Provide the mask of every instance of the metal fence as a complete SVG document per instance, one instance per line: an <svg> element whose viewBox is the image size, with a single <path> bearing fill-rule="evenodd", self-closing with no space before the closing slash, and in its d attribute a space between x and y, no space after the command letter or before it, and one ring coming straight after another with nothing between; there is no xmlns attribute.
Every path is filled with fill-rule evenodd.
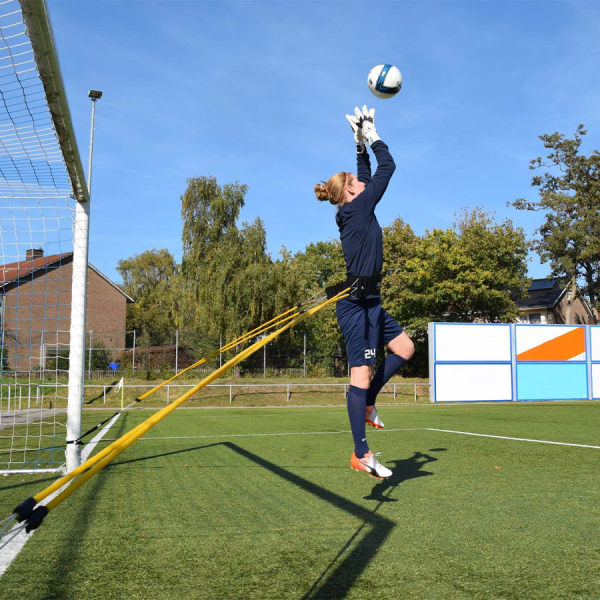
<svg viewBox="0 0 600 600"><path fill-rule="evenodd" d="M137 331L88 331L86 339L86 376L87 380L122 375L121 370L131 373L147 373L176 374L216 348L216 342L209 344L198 340L196 332L174 330L163 335L163 345L149 345ZM290 346L276 342L265 345L262 350L246 360L238 367L245 374L267 377L278 377L345 376L348 370L347 361L342 349L334 356L318 347L307 345L307 335L304 331L298 336L295 344ZM44 357L54 351L56 357L45 361L37 368L52 371L57 368L68 368L68 349L61 358L56 348L44 348ZM213 370L219 367L231 356L220 355L207 363ZM33 347L29 350L34 357L40 354L41 350ZM222 347L226 340L221 338L218 345Z"/></svg>
<svg viewBox="0 0 600 600"><path fill-rule="evenodd" d="M137 332L115 331L87 331L86 336L85 359L85 376L88 381L123 376L130 377L167 378L178 373L217 348L217 342L221 347L226 340L208 342L197 338L197 333L177 330L165 333L162 345L150 345ZM267 344L260 351L249 357L238 366L236 372L246 375L268 378L276 377L281 378L341 377L350 375L347 360L343 347L334 352L327 351L317 345L309 345L306 332L300 332L293 343L277 341ZM34 378L66 376L69 369L69 348L48 343L52 332L43 332L40 344L32 342L21 350L28 357L29 369ZM28 377L28 371L24 370L15 374L15 365L10 362L11 354L8 348L8 360L3 353L2 379L21 377ZM229 355L219 355L203 365L207 370L199 369L198 373L211 372L222 365L236 351L232 349Z"/></svg>
<svg viewBox="0 0 600 600"><path fill-rule="evenodd" d="M286 402L290 402L292 394L315 390L330 390L343 392L344 398L347 394L349 383L304 383L286 382L279 384L210 384L204 388L224 389L228 391L229 403L233 402L237 390L248 389L255 391L265 390L272 391L281 390L281 395L285 396ZM0 406L2 410L19 409L37 405L44 402L48 390L57 387L65 387L55 383L36 384L15 383L0 385L0 400L4 401ZM385 385L381 393L392 395L394 402L399 395L405 397L410 396L416 403L419 398L428 397L428 383L408 382L394 382ZM194 384L166 384L161 390L161 395L154 399L161 398L161 402L168 404L194 386ZM106 404L107 399L114 390L115 385L86 384L84 391L97 390L98 392L94 399ZM141 390L138 395L156 386L148 384L128 384L123 386L123 390ZM130 393L127 398L132 398Z"/></svg>
<svg viewBox="0 0 600 600"><path fill-rule="evenodd" d="M290 402L291 395L296 391L309 388L329 388L342 391L346 397L349 383L304 383L286 382L279 384L209 384L203 389L214 388L227 388L229 392L229 402L233 403L234 389L281 389L286 398L286 402ZM404 388L412 390L411 396L416 403L419 396L428 395L428 383L408 382L395 382L386 384L383 388L381 393L392 394L394 401L401 394L400 390ZM166 384L162 389L166 394L166 404L195 386L191 384ZM106 403L106 395L111 392L112 386L97 385L86 385L85 389L102 389L103 403ZM123 389L140 389L144 390L151 389L156 386L150 385L124 385ZM424 390L419 393L419 389Z"/></svg>

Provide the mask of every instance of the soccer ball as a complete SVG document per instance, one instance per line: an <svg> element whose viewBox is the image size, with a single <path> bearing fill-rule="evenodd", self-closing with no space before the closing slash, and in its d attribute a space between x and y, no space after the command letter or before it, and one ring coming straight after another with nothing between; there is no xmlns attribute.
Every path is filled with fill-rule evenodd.
<svg viewBox="0 0 600 600"><path fill-rule="evenodd" d="M368 85L371 92L378 98L390 98L394 96L400 91L402 84L402 77L400 71L395 66L388 64L376 65L368 74Z"/></svg>

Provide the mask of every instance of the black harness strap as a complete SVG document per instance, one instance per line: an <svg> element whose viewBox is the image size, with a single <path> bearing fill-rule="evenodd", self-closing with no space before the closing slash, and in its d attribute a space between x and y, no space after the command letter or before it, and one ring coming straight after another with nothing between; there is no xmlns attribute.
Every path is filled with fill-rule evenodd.
<svg viewBox="0 0 600 600"><path fill-rule="evenodd" d="M359 276L351 274L347 274L346 280L325 289L328 300L332 298L349 287L351 287L350 296L357 299L364 298L368 296L378 296L381 292L381 273L377 273L372 276Z"/></svg>

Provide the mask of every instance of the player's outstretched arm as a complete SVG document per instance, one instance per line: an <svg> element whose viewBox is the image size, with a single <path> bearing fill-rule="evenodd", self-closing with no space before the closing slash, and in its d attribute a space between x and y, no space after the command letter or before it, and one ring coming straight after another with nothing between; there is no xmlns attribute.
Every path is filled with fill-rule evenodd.
<svg viewBox="0 0 600 600"><path fill-rule="evenodd" d="M378 165L377 169L364 191L356 199L365 209L370 212L374 211L375 207L382 197L395 170L395 164L387 146L380 138L375 127L374 120L375 109L368 109L366 104L361 112L358 106L355 110L355 116L363 133L363 137L368 141L376 157Z"/></svg>
<svg viewBox="0 0 600 600"><path fill-rule="evenodd" d="M371 179L371 167L370 158L366 146L361 124L359 118L354 115L345 115L350 125L354 134L354 139L356 143L357 155L357 179L366 185L370 183Z"/></svg>

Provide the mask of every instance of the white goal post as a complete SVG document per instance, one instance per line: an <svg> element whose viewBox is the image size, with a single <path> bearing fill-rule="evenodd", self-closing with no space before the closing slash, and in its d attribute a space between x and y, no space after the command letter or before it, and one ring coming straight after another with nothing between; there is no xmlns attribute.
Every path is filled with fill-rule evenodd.
<svg viewBox="0 0 600 600"><path fill-rule="evenodd" d="M79 464L79 446L74 443L81 434L85 345L86 300L90 198L72 122L45 0L0 0L0 336L0 469L4 472L38 472L64 469L66 448L66 468L70 470Z"/></svg>

